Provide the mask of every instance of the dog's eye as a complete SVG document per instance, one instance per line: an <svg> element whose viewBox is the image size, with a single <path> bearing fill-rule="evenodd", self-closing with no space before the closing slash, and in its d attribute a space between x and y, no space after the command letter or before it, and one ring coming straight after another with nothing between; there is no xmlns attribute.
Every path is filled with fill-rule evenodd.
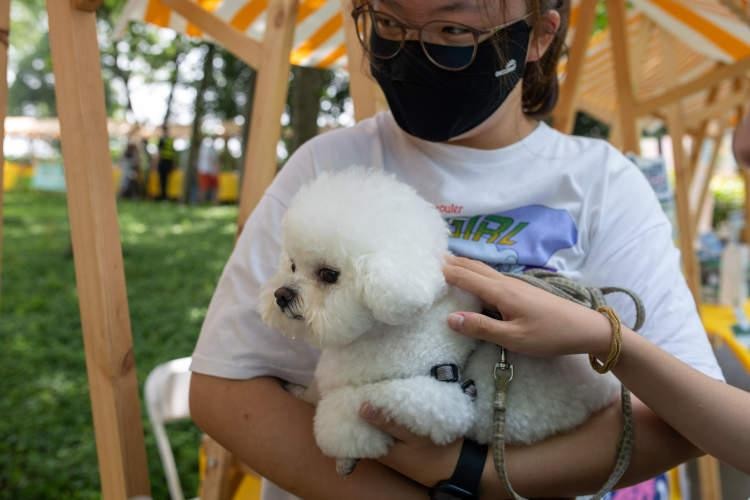
<svg viewBox="0 0 750 500"><path fill-rule="evenodd" d="M296 272L296 265L292 260L291 265L291 270L293 273Z"/></svg>
<svg viewBox="0 0 750 500"><path fill-rule="evenodd" d="M339 271L327 268L322 268L317 271L318 278L322 281L326 283L332 284L336 282L339 276Z"/></svg>

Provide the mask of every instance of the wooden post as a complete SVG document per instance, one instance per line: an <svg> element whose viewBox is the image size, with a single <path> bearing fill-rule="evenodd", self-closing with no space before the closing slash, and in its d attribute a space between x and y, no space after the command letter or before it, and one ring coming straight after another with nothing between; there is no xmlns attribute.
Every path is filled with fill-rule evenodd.
<svg viewBox="0 0 750 500"><path fill-rule="evenodd" d="M364 59L363 49L359 41L351 14L352 0L341 0L342 12L347 49L348 67L350 79L350 93L354 105L355 119L359 121L374 115L377 110L377 89L373 79L368 75L369 68Z"/></svg>
<svg viewBox="0 0 750 500"><path fill-rule="evenodd" d="M4 145L5 129L4 124L7 113L8 97L7 72L10 20L10 0L0 0L0 297L2 294L2 267L3 245L3 217L4 195L4 176L5 168Z"/></svg>
<svg viewBox="0 0 750 500"><path fill-rule="evenodd" d="M623 151L640 154L640 135L637 122L636 106L637 102L633 90L633 82L631 73L626 16L626 3L621 0L606 0L613 57L614 74L617 94L617 104L619 123L619 131L622 135Z"/></svg>
<svg viewBox="0 0 750 500"><path fill-rule="evenodd" d="M718 165L718 160L724 134L726 130L724 126L720 127L721 131L719 135L714 141L715 142L710 161L707 167L705 177L701 186L698 197L698 200L694 210L694 222L693 226L696 233L707 201L711 181ZM694 182L696 179L694 173Z"/></svg>
<svg viewBox="0 0 750 500"><path fill-rule="evenodd" d="M710 122L710 119L704 119L700 125L699 124L698 133L694 136L693 147L688 165L689 165L689 181L692 182L697 170L706 136ZM705 105L708 106L712 106L715 102L719 92L720 86L716 84L709 92L706 98Z"/></svg>
<svg viewBox="0 0 750 500"><path fill-rule="evenodd" d="M271 0L266 13L267 23L262 46L261 57L257 70L248 144L246 148L244 171L242 179L236 236L240 236L246 220L277 173L277 159L276 150L281 134L281 118L287 99L290 68L290 55L292 48L298 8L298 0ZM204 438L204 449L210 462L202 486L202 498L209 500L229 500L237 486L234 468L236 460L231 453L213 440L209 435Z"/></svg>
<svg viewBox="0 0 750 500"><path fill-rule="evenodd" d="M695 300L696 306L701 306L700 266L694 247L695 240L694 225L690 208L690 189L687 160L683 140L685 133L685 122L681 100L685 98L673 93L673 100L666 106L667 126L672 139L675 168L675 192L680 246L685 277ZM719 465L715 458L707 456L698 459L698 473L702 500L721 500L721 489ZM668 54L675 53L675 38L662 29L663 48ZM675 58L667 58L661 69L668 76L677 74ZM710 88L721 82L706 81L704 88ZM685 95L689 95L699 90L698 89Z"/></svg>
<svg viewBox="0 0 750 500"><path fill-rule="evenodd" d="M236 462L236 458L227 450L210 437L206 435L202 439L203 446L206 456L206 469L205 476L201 485L200 497L204 500L231 500L239 485L242 479L242 475Z"/></svg>
<svg viewBox="0 0 750 500"><path fill-rule="evenodd" d="M720 477L720 470L718 461L714 457L708 456L704 456L698 459L698 472L700 487L700 494L698 498L702 500L722 500L722 489Z"/></svg>
<svg viewBox="0 0 750 500"><path fill-rule="evenodd" d="M109 150L104 94L97 38L95 13L76 9L72 1L48 0L49 35L53 62L57 108L61 126L61 136L67 188L67 197L89 384L103 498L108 500L150 495L150 491L127 298Z"/></svg>
<svg viewBox="0 0 750 500"><path fill-rule="evenodd" d="M675 194L680 248L682 253L682 260L684 272L689 286L695 300L696 304L700 304L700 274L699 265L694 247L694 236L690 205L689 190L687 175L687 165L683 139L685 135L683 125L684 119L680 105L670 106L667 112L667 125L673 146L675 177Z"/></svg>
<svg viewBox="0 0 750 500"><path fill-rule="evenodd" d="M569 133L573 131L576 107L576 101L579 94L580 80L586 57L586 53L596 17L596 6L599 0L582 0L579 9L578 20L576 24L574 39L570 47L566 68L566 76L561 88L559 101L553 116L553 122L556 129L564 133Z"/></svg>
<svg viewBox="0 0 750 500"><path fill-rule="evenodd" d="M247 218L260 199L277 172L277 146L281 133L280 119L286 103L290 65L289 59L291 50L298 7L298 0L271 0L268 6L266 32L264 37L261 63L257 73L252 117L240 197L240 206L238 216L238 234L240 233Z"/></svg>

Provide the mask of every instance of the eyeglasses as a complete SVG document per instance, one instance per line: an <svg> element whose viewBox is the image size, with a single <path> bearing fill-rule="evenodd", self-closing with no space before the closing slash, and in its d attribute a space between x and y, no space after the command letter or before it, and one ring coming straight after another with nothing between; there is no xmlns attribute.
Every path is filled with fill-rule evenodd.
<svg viewBox="0 0 750 500"><path fill-rule="evenodd" d="M352 12L359 40L366 52L375 59L386 60L394 58L404 46L409 31L417 31L417 39L428 59L439 68L450 71L460 71L467 68L474 62L479 44L500 32L504 28L530 16L529 14L498 26L484 30L458 23L446 21L431 21L419 26L411 26L388 14L375 10L367 3L355 8Z"/></svg>

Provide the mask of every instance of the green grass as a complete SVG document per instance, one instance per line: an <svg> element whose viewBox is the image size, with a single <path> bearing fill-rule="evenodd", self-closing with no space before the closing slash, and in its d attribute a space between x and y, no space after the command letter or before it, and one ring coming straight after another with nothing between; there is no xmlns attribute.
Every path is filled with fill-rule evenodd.
<svg viewBox="0 0 750 500"><path fill-rule="evenodd" d="M84 358L73 263L70 250L67 208L64 196L29 192L6 192L0 321L0 499L100 499L98 470ZM121 202L118 206L139 385L141 389L146 376L155 365L170 359L190 355L214 288L232 246L236 207L188 207L149 202ZM190 422L167 426L186 495L195 494L197 486L197 458L200 433ZM169 498L151 429L142 406L153 499Z"/></svg>

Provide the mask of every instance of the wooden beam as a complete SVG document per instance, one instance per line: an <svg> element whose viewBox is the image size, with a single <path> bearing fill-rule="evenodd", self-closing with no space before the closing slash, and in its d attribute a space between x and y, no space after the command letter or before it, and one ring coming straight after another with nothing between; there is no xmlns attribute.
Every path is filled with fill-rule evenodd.
<svg viewBox="0 0 750 500"><path fill-rule="evenodd" d="M628 37L626 22L626 4L621 0L606 0L613 57L614 74L616 86L619 124L619 131L622 135L623 151L640 154L640 135L637 122L637 116L635 112L637 102L633 90L633 84L629 54Z"/></svg>
<svg viewBox="0 0 750 500"><path fill-rule="evenodd" d="M61 125L61 139L67 190L67 198L89 384L103 499L121 499L150 495L150 491L132 340L116 206L112 178L104 94L97 37L95 13L76 10L69 1L47 0L49 35L54 72L57 109Z"/></svg>
<svg viewBox="0 0 750 500"><path fill-rule="evenodd" d="M675 173L675 196L680 249L682 253L682 259L685 276L695 301L699 305L701 301L700 292L700 274L699 265L695 251L694 244L695 240L694 236L689 197L689 187L686 174L686 157L683 143L684 133L682 108L678 105L674 105L668 110L667 119L667 127L672 141Z"/></svg>
<svg viewBox="0 0 750 500"><path fill-rule="evenodd" d="M698 126L697 133L693 135L693 147L688 165L689 165L689 182L692 184L700 160L701 154L711 120L706 119L701 122ZM718 95L720 88L719 84L710 90L706 98L705 106L710 106L714 104ZM690 129L689 124L686 128Z"/></svg>
<svg viewBox="0 0 750 500"><path fill-rule="evenodd" d="M240 206L238 216L238 234L242 230L245 221L277 173L277 146L281 133L280 119L286 104L290 66L289 58L292 47L299 0L271 0L266 14L268 21L264 38L261 64L257 75L252 117L240 198Z"/></svg>
<svg viewBox="0 0 750 500"><path fill-rule="evenodd" d="M675 103L684 98L717 85L726 80L745 75L750 71L750 56L731 65L718 65L701 76L689 82L674 87L656 96L641 102L636 105L636 114L639 116L644 116L652 114L660 109Z"/></svg>
<svg viewBox="0 0 750 500"><path fill-rule="evenodd" d="M560 90L560 97L553 116L553 122L556 129L565 133L571 133L574 126L577 99L579 94L581 77L586 57L586 53L593 29L596 16L596 6L599 0L582 0L579 9L579 13L575 35L568 54L565 79Z"/></svg>
<svg viewBox="0 0 750 500"><path fill-rule="evenodd" d="M362 47L357 35L353 19L351 15L351 0L341 0L341 5L347 49L348 67L350 78L350 94L353 100L355 117L357 121L367 118L376 114L377 110L377 89L374 81L369 74L369 66L366 62Z"/></svg>
<svg viewBox="0 0 750 500"><path fill-rule="evenodd" d="M737 106L740 106L750 99L750 85L745 84L737 94L724 97L719 101L703 107L692 114L686 125L690 127L696 126L701 123L712 118L722 119L729 113L736 110Z"/></svg>
<svg viewBox="0 0 750 500"><path fill-rule="evenodd" d="M234 496L244 473L240 468L236 458L227 450L207 435L204 435L202 442L206 458L206 467L205 476L201 485L200 497L204 500L231 500Z"/></svg>
<svg viewBox="0 0 750 500"><path fill-rule="evenodd" d="M7 114L8 98L7 72L10 22L10 0L0 0L0 296L2 296L2 280L3 232L4 182L5 166L4 147L5 127L5 119Z"/></svg>
<svg viewBox="0 0 750 500"><path fill-rule="evenodd" d="M700 307L701 299L700 266L694 247L695 241L694 224L690 207L689 192L689 185L687 181L687 168L685 151L683 143L684 134L684 118L681 106L679 102L667 108L667 126L672 140L675 174L675 196L678 225L679 243L685 277L694 298L696 305ZM721 500L721 494L718 463L713 457L702 457L698 462L699 475L701 494L700 498L704 500Z"/></svg>
<svg viewBox="0 0 750 500"><path fill-rule="evenodd" d="M695 205L693 213L693 222L694 234L697 234L699 224L702 215L705 209L712 179L716 171L722 142L721 138L714 139L714 149L713 147L711 158L705 170L705 175L702 181L697 202Z"/></svg>
<svg viewBox="0 0 750 500"><path fill-rule="evenodd" d="M238 58L253 68L258 69L263 59L263 48L260 43L241 32L214 14L205 10L192 0L159 0L164 4L196 26L205 33L213 38L221 45Z"/></svg>

